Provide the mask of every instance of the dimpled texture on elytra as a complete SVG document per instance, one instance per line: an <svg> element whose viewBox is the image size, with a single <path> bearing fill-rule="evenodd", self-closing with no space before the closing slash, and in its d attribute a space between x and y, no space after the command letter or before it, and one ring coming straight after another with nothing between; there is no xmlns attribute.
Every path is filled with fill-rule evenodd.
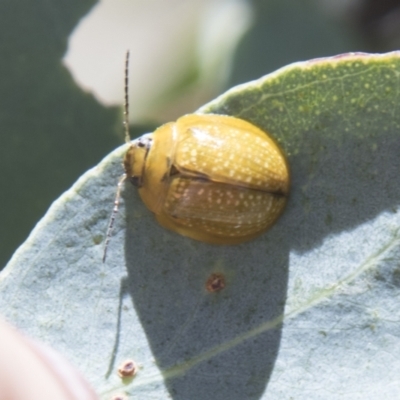
<svg viewBox="0 0 400 400"><path fill-rule="evenodd" d="M233 126L227 127L215 124L202 125L198 127L194 126L180 133L175 153L175 164L180 168L209 176L214 181L225 182L271 192L286 193L287 179L287 168L285 161L275 143L264 134L264 138L255 135L251 132L247 132Z"/></svg>
<svg viewBox="0 0 400 400"><path fill-rule="evenodd" d="M245 236L263 230L274 222L281 211L286 200L284 196L279 196L266 192L222 183L189 178L176 177L171 182L164 207L165 212L181 225L189 228L198 229L217 236L227 236L232 237Z"/></svg>

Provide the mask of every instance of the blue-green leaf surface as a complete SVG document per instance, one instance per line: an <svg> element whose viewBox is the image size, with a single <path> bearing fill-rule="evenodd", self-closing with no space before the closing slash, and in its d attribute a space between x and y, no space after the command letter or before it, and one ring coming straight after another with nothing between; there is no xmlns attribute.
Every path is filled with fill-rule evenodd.
<svg viewBox="0 0 400 400"><path fill-rule="evenodd" d="M130 184L125 185L106 264L101 263L105 234L119 176L122 172L121 162L126 146L117 149L79 179L75 185L55 202L0 276L0 313L25 332L50 344L69 358L92 384L102 398L108 399L115 393L125 392L132 399L279 399L358 399L397 398L399 391L398 376L400 372L399 310L400 190L398 175L400 168L400 113L399 100L400 52L383 55L351 54L293 64L259 80L233 89L199 111L238 116L258 125L276 138L287 153L292 175L291 195L286 211L273 228L252 242L236 246L212 246L179 236L160 227ZM132 358L142 367L132 381L121 381L117 374L119 363ZM219 293L208 293L205 288L206 279L215 271L225 275L226 285Z"/></svg>

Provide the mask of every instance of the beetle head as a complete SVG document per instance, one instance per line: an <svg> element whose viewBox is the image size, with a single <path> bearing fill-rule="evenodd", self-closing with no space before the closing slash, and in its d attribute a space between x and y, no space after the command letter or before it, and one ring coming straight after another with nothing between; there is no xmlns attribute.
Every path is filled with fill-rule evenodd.
<svg viewBox="0 0 400 400"><path fill-rule="evenodd" d="M150 150L152 143L152 133L148 133L131 142L130 147L126 153L124 159L124 167L127 177L135 187L141 188L143 181L143 175L145 167L147 156Z"/></svg>

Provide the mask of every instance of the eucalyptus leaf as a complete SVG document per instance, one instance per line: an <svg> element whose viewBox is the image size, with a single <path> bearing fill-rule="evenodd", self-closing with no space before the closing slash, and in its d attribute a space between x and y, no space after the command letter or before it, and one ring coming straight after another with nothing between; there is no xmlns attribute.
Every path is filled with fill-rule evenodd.
<svg viewBox="0 0 400 400"><path fill-rule="evenodd" d="M256 81L236 87L204 107L198 112L233 115L250 121L275 137L287 154L292 176L291 195L285 212L273 228L252 242L234 246L214 246L194 241L163 229L142 203L134 187L127 183L124 188L106 263L102 263L103 245L126 145L115 150L56 201L0 275L0 313L24 332L49 344L65 355L76 365L104 399L123 391L133 399L157 398L190 399L369 399L398 397L400 365L399 318L400 188L398 177L400 166L399 113L400 52L381 55L350 54L292 64ZM131 380L121 380L116 373L118 366L129 358L141 365L138 374ZM226 285L222 291L211 293L205 289L206 280L216 271L225 277Z"/></svg>

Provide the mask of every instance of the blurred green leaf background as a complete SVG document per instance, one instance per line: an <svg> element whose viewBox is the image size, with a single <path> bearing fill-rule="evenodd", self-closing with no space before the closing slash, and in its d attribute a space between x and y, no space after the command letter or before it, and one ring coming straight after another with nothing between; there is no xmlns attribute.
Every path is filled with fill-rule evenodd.
<svg viewBox="0 0 400 400"><path fill-rule="evenodd" d="M51 203L85 171L96 164L109 152L122 143L121 112L118 106L107 107L99 103L92 94L85 92L77 86L70 73L61 62L67 48L69 37L83 17L87 16L97 3L90 0L22 0L18 1L6 0L0 3L0 69L2 78L0 82L0 145L1 190L0 195L0 268L5 265L15 250L25 239L38 220L43 216ZM200 104L187 100L184 85L192 86L196 76L198 89L207 85L205 78L199 79L195 72L201 69L193 62L189 62L191 69L178 84L171 85L175 90L164 90L160 95L168 106L169 96L179 105L170 113L160 111L160 103L155 107L164 120L175 114L190 112L228 87L257 78L291 62L352 51L389 51L399 45L398 2L365 0L332 2L327 0L254 0L247 3L252 12L251 26L242 38L237 34L233 62L222 71L229 74L215 84L211 79L213 90L202 94ZM183 57L173 57L172 65L179 69L180 63L188 61ZM170 14L178 11L180 1L171 1ZM163 77L163 63L156 65L158 78ZM148 119L146 128L139 125L135 132L143 132L153 124ZM108 53L105 44L98 42L98 51ZM198 7L197 1L182 0L188 6ZM139 7L147 1L142 0L133 2ZM154 35L164 35L154 29ZM157 0L150 3L157 8ZM182 95L182 100L177 100L178 95ZM144 47L147 43L140 38Z"/></svg>

